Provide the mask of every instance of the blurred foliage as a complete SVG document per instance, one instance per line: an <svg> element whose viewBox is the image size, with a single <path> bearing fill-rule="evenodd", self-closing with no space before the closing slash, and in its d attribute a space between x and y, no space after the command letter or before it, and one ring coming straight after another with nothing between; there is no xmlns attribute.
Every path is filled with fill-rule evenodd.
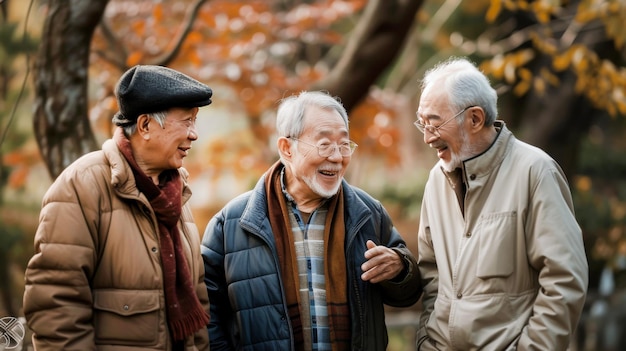
<svg viewBox="0 0 626 351"><path fill-rule="evenodd" d="M224 90L231 91L236 101L233 108L245 116L249 128L235 137L228 135L215 138L202 151L217 156L206 160L199 167L213 169L216 174L228 168L241 177L260 175L276 157L267 145L274 128L271 113L281 98L306 88L328 72L338 55L337 49L345 44L345 33L349 32L366 2L362 0L305 2L288 5L280 1L209 1L201 7L171 66L186 71L194 71L196 76L220 88L215 90L216 102ZM99 85L97 94L104 105L96 105L96 117L105 120L101 125L108 129L111 112L117 110L112 94L115 81L124 69L135 64L158 62L177 44L168 39L175 38L185 25L184 20L190 13L182 1L143 2L135 4L112 0L106 10L106 24L93 39L94 65L100 72L96 74ZM399 165L400 159L396 146L398 130L392 122L398 113L398 106L381 100L384 94L371 94L351 115L351 135L360 146L360 152L370 154L386 154L385 161L390 166ZM102 67L109 67L111 74L102 74Z"/></svg>
<svg viewBox="0 0 626 351"><path fill-rule="evenodd" d="M26 257L30 255L30 242L24 232L28 225L18 220L9 220L7 214L11 206L20 205L13 201L6 201L6 189L22 189L27 173L31 171L33 162L29 162L29 156L21 153L22 147L28 143L29 133L15 126L15 120L19 119L18 100L27 90L25 85L19 79L24 72L20 67L28 56L36 50L37 42L25 29L23 33L19 32L20 22L10 18L6 12L2 11L0 26L0 207L2 211L0 217L0 311L6 311L0 317L8 314L15 315L19 305L13 296L20 296L22 290L22 284L16 284L11 273L14 265L18 265L20 270L24 270Z"/></svg>
<svg viewBox="0 0 626 351"><path fill-rule="evenodd" d="M590 286L598 286L599 272L606 266L610 267L615 260L620 257L626 257L626 159L623 154L626 149L626 140L622 137L626 126L626 119L622 118L617 120L607 117L594 126L585 141L580 157L581 161L578 173L573 183L577 217L584 232L591 265L592 279ZM626 282L620 287L626 289Z"/></svg>
<svg viewBox="0 0 626 351"><path fill-rule="evenodd" d="M569 69L576 73L577 79L575 87L577 92L589 99L597 108L607 111L611 116L626 115L626 68L617 66L609 59L603 58L585 45L573 43L574 39L587 24L600 22L606 30L606 35L613 40L615 47L619 50L623 49L626 42L626 30L622 22L626 16L626 3L617 0L607 1L581 1L574 11L567 8L575 3L565 3L537 1L533 2L521 1L492 1L486 16L487 22L494 22L499 13L505 9L509 11L521 11L536 19L537 23L533 26L526 27L515 35L528 37L532 44L532 48L518 50L510 53L499 53L493 58L483 63L481 67L485 72L513 86L513 93L519 96L526 94L530 88L543 94L548 85L556 86L560 83L556 73ZM541 54L552 57L552 72L546 69L536 72L524 66ZM562 23L568 25L564 30Z"/></svg>

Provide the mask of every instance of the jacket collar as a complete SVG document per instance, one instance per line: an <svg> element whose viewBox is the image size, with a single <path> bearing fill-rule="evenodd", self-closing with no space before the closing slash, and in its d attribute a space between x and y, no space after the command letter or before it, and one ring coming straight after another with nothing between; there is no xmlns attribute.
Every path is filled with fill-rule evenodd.
<svg viewBox="0 0 626 351"><path fill-rule="evenodd" d="M494 122L494 127L498 130L498 134L492 144L482 153L467 160L463 161L463 172L465 184L468 184L468 177L473 180L482 178L487 175L500 165L504 159L509 149L508 145L513 142L514 142L515 138L505 125L504 121L498 120Z"/></svg>

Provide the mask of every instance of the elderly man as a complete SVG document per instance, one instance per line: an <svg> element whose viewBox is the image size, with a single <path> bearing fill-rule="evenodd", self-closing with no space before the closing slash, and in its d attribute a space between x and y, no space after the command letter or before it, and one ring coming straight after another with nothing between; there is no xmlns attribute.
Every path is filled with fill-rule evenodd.
<svg viewBox="0 0 626 351"><path fill-rule="evenodd" d="M238 197L225 206L208 224L202 243L202 253L205 264L207 289L211 300L211 321L209 328L212 350L385 350L387 342L383 303L395 306L410 306L421 297L415 260L381 204L363 191L348 184L343 178L356 146L349 138L347 112L336 99L322 92L304 92L283 100L277 111L277 146L280 159L261 178L253 190Z"/></svg>
<svg viewBox="0 0 626 351"><path fill-rule="evenodd" d="M517 140L501 120L497 120L497 96L486 77L468 60L460 58L446 61L427 72L423 81L416 126L424 135L424 142L437 151L440 160L431 171L424 193L418 237L418 261L424 290L422 314L418 334L418 350L566 350L576 327L584 304L588 279L588 268L580 229L575 219L571 195L565 176L557 163L542 150Z"/></svg>
<svg viewBox="0 0 626 351"><path fill-rule="evenodd" d="M120 110L112 119L117 127L112 138L104 143L101 150L83 156L64 170L46 193L35 239L35 253L27 266L24 312L32 333L35 350L188 350L208 350L208 337L209 307L200 252L200 238L187 202L191 194L187 184L188 174L181 165L198 136L195 124L199 107L211 104L212 91L208 86L172 69L156 66L135 66L122 75L115 90Z"/></svg>

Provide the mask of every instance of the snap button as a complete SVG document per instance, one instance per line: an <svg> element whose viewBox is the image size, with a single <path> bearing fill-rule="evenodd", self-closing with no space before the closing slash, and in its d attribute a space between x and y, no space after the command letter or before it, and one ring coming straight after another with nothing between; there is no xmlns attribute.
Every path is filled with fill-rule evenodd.
<svg viewBox="0 0 626 351"><path fill-rule="evenodd" d="M475 180L476 179L476 175L475 174L471 174L470 176L470 180Z"/></svg>
<svg viewBox="0 0 626 351"><path fill-rule="evenodd" d="M461 293L457 293L457 298L460 299L462 298L462 294Z"/></svg>
<svg viewBox="0 0 626 351"><path fill-rule="evenodd" d="M471 237L472 233L468 231L466 234L466 237Z"/></svg>
<svg viewBox="0 0 626 351"><path fill-rule="evenodd" d="M129 311L129 306L128 305L124 305L123 308L123 309L127 311L128 309Z"/></svg>
<svg viewBox="0 0 626 351"><path fill-rule="evenodd" d="M157 252L157 248L156 247L152 247L151 251L156 253Z"/></svg>

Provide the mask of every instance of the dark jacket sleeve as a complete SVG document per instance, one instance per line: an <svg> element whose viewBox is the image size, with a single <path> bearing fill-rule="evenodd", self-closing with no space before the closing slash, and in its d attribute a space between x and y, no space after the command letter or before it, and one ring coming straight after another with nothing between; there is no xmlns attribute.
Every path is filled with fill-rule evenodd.
<svg viewBox="0 0 626 351"><path fill-rule="evenodd" d="M205 281L210 303L210 322L208 327L210 344L212 351L221 350L232 350L233 348L229 339L228 329L230 324L230 319L232 315L225 278L224 267L224 213L221 212L211 219L206 228L203 238L201 247L205 270Z"/></svg>
<svg viewBox="0 0 626 351"><path fill-rule="evenodd" d="M397 279L387 281L380 283L383 293L384 303L396 307L405 307L410 306L417 302L422 294L422 290L420 282L420 277L416 259L395 227L394 227L390 217L382 205L380 205L381 217L381 236L384 244L400 255L406 265L406 269L399 274L404 274L404 277L397 277Z"/></svg>
<svg viewBox="0 0 626 351"><path fill-rule="evenodd" d="M412 252L408 249L404 240L393 224L389 214L381 203L361 189L354 187L350 187L354 193L369 209L371 213L371 220L372 229L380 240L381 244L395 251L403 260L405 264L405 270L397 277L392 280L379 283L384 303L391 306L398 307L405 307L410 306L417 302L421 296L422 292L422 288L420 282L420 276L416 259Z"/></svg>

